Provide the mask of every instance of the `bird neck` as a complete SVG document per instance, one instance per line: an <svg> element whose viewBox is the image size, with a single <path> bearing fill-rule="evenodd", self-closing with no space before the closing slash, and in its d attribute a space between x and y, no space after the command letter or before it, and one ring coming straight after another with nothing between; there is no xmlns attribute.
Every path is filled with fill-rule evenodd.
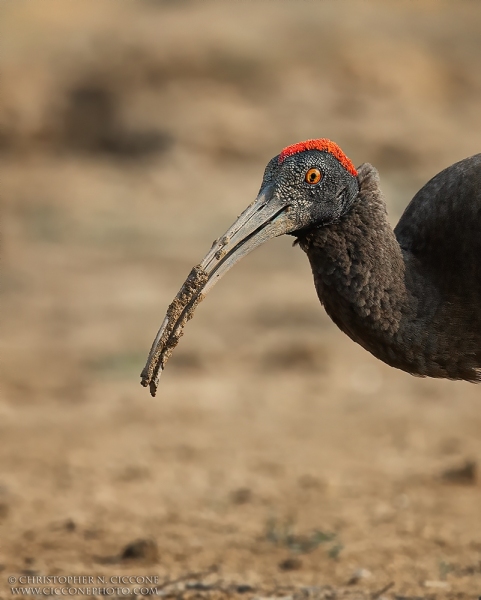
<svg viewBox="0 0 481 600"><path fill-rule="evenodd" d="M309 258L319 299L334 322L352 339L383 361L406 370L404 346L402 339L401 322L413 309L413 296L409 289L412 277L401 248L388 221L385 203L380 189L377 171L370 164L364 164L358 170L359 193L348 213L331 225L314 228L298 237L299 244Z"/></svg>

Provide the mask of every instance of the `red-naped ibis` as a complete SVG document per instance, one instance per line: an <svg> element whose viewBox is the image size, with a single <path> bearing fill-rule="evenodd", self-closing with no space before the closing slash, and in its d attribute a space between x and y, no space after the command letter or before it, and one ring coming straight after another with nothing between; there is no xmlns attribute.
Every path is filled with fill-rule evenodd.
<svg viewBox="0 0 481 600"><path fill-rule="evenodd" d="M481 153L458 162L433 177L413 198L393 231L389 223L376 169L366 162L357 169L336 144L325 138L290 145L268 163L258 196L223 236L216 241L201 263L194 268L168 310L141 375L142 385L149 386L153 396L156 392L159 375L197 305L218 280L242 257L270 238L284 234L291 234L309 258L318 296L332 320L352 339L385 363L415 375L474 381L481 378Z"/></svg>

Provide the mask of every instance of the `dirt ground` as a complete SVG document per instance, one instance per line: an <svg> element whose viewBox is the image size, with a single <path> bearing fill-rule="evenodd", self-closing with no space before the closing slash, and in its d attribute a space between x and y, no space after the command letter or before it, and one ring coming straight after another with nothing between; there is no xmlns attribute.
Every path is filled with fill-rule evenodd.
<svg viewBox="0 0 481 600"><path fill-rule="evenodd" d="M481 458L481 388L471 384L418 379L381 364L337 330L318 303L306 257L288 238L273 240L243 260L203 301L168 365L155 401L139 384L139 374L167 306L192 268L257 193L265 164L286 145L314 136L337 141L356 165L369 161L379 169L393 223L418 187L445 166L481 150L481 6L478 2L298 0L259 1L7 0L0 5L0 218L1 224L0 587L3 598L12 594L9 577L57 576L156 576L158 595L200 598L477 598L481 593L481 483L476 470Z"/></svg>

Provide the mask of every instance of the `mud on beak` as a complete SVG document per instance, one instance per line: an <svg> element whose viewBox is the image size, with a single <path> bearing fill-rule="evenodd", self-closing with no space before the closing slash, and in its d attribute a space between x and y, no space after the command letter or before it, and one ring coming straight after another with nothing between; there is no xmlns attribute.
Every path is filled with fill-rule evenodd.
<svg viewBox="0 0 481 600"><path fill-rule="evenodd" d="M269 239L295 230L296 224L289 204L278 198L271 186L266 186L261 191L256 200L241 214L237 220L222 237L215 241L211 249L199 265L194 267L168 309L163 322L152 345L146 364L141 374L141 384L145 387L149 386L151 395L156 395L160 375L180 338L185 325L192 317L195 309L205 296L223 275L242 258L254 249Z"/></svg>

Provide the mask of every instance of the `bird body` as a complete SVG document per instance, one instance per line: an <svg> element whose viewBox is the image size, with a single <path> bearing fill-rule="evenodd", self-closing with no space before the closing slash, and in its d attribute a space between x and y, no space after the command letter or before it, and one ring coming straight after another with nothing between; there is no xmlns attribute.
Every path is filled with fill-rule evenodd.
<svg viewBox="0 0 481 600"><path fill-rule="evenodd" d="M394 231L390 225L376 169L367 163L356 169L338 146L328 139L307 141L287 147L267 164L258 198L240 216L226 234L217 240L202 262L194 269L172 304L155 340L142 376L142 385L148 385L155 396L159 375L182 333L183 327L197 305L211 288L239 259L269 238L284 234L293 235L310 262L319 299L336 325L352 339L385 363L415 375L479 381L481 375L481 154L460 161L435 176L417 193L406 209Z"/></svg>
<svg viewBox="0 0 481 600"><path fill-rule="evenodd" d="M328 314L341 330L375 356L390 365L416 375L457 379L478 380L481 363L481 320L478 315L481 298L481 216L481 154L444 170L421 189L407 208L394 231L390 226L377 172L370 164L364 164L358 169L359 193L351 210L330 226L314 228L299 238L299 244L309 258L318 295ZM462 185L445 194L452 179L460 183L460 173L472 183L477 179L478 186Z"/></svg>

